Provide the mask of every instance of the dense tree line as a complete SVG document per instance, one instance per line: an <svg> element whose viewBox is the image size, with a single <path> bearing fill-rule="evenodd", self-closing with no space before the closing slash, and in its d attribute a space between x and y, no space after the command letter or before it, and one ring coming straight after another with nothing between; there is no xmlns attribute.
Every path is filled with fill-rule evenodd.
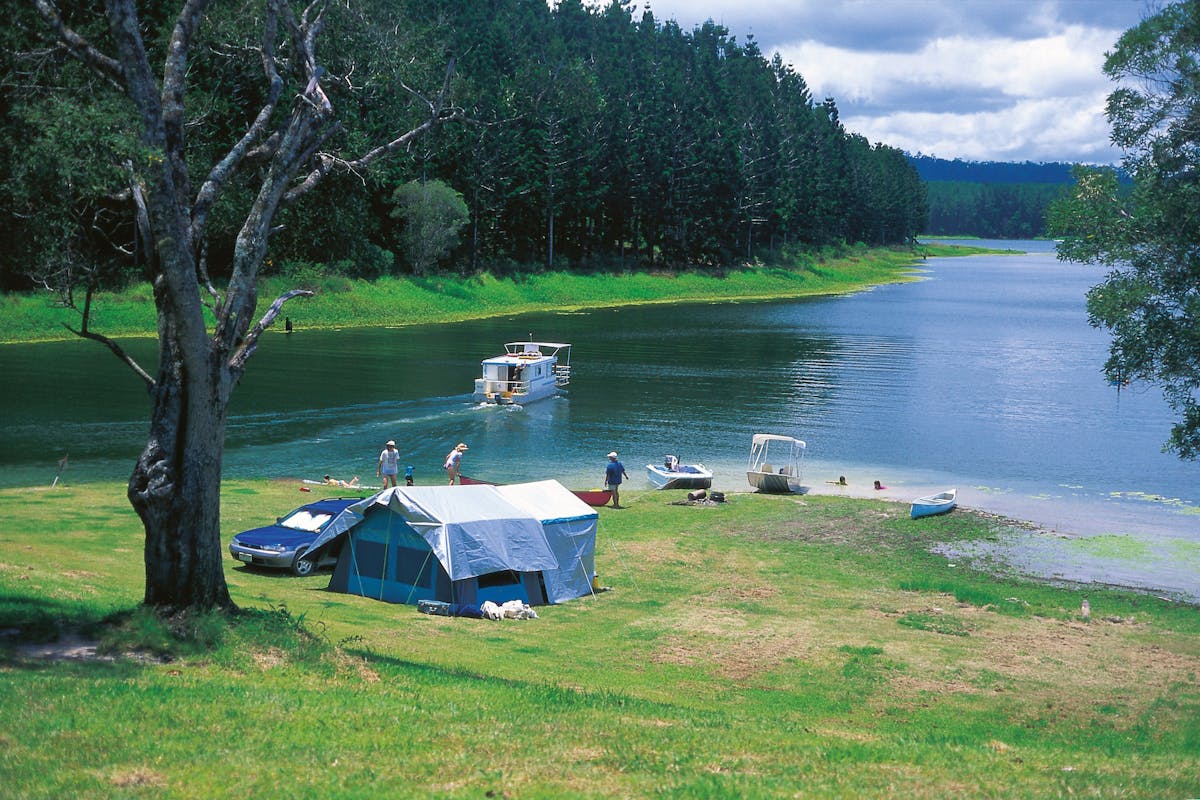
<svg viewBox="0 0 1200 800"><path fill-rule="evenodd" d="M1010 184L1069 184L1073 182L1072 174L1073 164L1062 162L1011 162L977 161L958 159L943 159L919 154L909 157L922 179L928 182L963 182L987 184L995 183Z"/></svg>
<svg viewBox="0 0 1200 800"><path fill-rule="evenodd" d="M453 100L474 122L443 129L411 146L410 155L367 173L345 168L333 157L324 164L326 189L284 209L270 243L267 270L298 262L329 264L358 277L429 269L429 258L412 256L413 218L397 212L397 188L412 181L438 181L460 194L469 214L459 244L439 266L501 273L539 267L585 270L710 267L777 258L788 248L858 242L880 245L906 242L926 228L926 189L902 152L844 130L834 99L814 100L802 75L710 22L689 32L646 11L635 19L628 0L616 0L599 9L565 0L552 9L542 0L360 0L331 6L321 64L325 90L335 106L356 110L309 157L375 139L419 111L423 98L409 87L430 86L451 57L457 60ZM21 7L0 37L0 215L0 287L28 288L30 277L85 271L95 280L111 284L146 273L137 251L127 166L140 156L125 104L45 37L32 10ZM258 6L236 3L211 8L189 66L190 152L199 159L224 150L263 98L261 77L240 55L256 47ZM235 178L211 210L201 261L216 279L228 275L237 226L252 198L246 184ZM171 18L166 2L149 2L142 17L148 41L165 43ZM63 2L63 15L85 34L105 25L90 3ZM405 62L403 77L390 65Z"/></svg>
<svg viewBox="0 0 1200 800"><path fill-rule="evenodd" d="M1041 237L1046 235L1046 214L1051 203L1060 198L1072 182L1071 164L1059 162L1008 162L949 160L919 154L908 157L927 187L929 210L929 226L924 232L935 235L964 235L1008 239Z"/></svg>
<svg viewBox="0 0 1200 800"><path fill-rule="evenodd" d="M963 235L1005 239L1027 239L1046 236L1046 214L1050 205L1068 191L1070 185L1045 183L984 183L949 181L929 181L927 185L929 212L929 225L925 232L934 235Z"/></svg>

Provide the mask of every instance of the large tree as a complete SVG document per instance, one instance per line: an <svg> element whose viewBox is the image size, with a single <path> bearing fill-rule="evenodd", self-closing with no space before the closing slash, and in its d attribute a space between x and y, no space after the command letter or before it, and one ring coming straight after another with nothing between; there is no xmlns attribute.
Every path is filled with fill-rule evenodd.
<svg viewBox="0 0 1200 800"><path fill-rule="evenodd" d="M158 315L159 361L155 375L139 366L115 342L90 327L87 302L77 334L101 342L129 364L145 382L151 395L150 436L129 480L128 495L145 528L145 604L162 609L233 607L223 573L219 518L219 494L227 412L232 393L266 329L273 323L286 300L306 292L292 291L276 299L265 312L258 312L258 276L278 214L335 173L362 173L388 154L401 151L416 137L463 114L446 99L453 61L436 98L422 101L422 114L403 121L405 131L353 155L336 148L342 128L331 97L363 84L368 75L330 72L316 48L331 14L346 8L315 0L297 12L287 0L266 0L250 12L260 27L253 47L231 46L226 52L243 52L260 77L253 101L243 94L244 126L231 132L218 153L211 137L200 153L189 147L191 135L206 124L212 105L189 114L189 87L209 0L185 0L176 17L165 11L166 2L104 0L106 24L89 38L52 0L35 0L52 39L126 97L139 144L128 164L128 213L135 218L139 250L149 267ZM210 266L207 247L215 207L235 184L245 194L227 263ZM207 155L212 163L195 182L192 170ZM220 49L215 42L204 42L204 53ZM227 283L210 279L210 274L228 275ZM90 23L86 8L77 19Z"/></svg>
<svg viewBox="0 0 1200 800"><path fill-rule="evenodd" d="M1185 459L1200 458L1200 1L1174 3L1124 33L1106 59L1104 71L1119 86L1108 97L1107 113L1112 129L1112 141L1124 150L1123 166L1134 182L1131 191L1123 190L1113 170L1078 169L1073 194L1052 208L1050 229L1065 238L1058 250L1060 259L1106 265L1111 269L1104 282L1090 291L1087 304L1092 324L1112 332L1111 348L1105 367L1108 378L1115 382L1143 381L1160 387L1179 418L1165 447Z"/></svg>

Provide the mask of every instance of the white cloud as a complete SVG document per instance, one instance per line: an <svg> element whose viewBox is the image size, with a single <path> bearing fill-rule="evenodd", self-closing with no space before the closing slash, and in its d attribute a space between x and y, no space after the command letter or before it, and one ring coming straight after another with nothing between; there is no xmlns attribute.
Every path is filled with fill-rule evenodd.
<svg viewBox="0 0 1200 800"><path fill-rule="evenodd" d="M955 159L1116 162L1120 156L1109 145L1103 102L1113 87L1102 72L1103 58L1123 31L1137 23L1159 0L792 0L634 0L639 9L649 6L658 20L675 19L686 32L710 19L729 28L730 34L743 44L751 33L765 54L777 52L805 79L816 101L833 96L847 129L901 149Z"/></svg>
<svg viewBox="0 0 1200 800"><path fill-rule="evenodd" d="M999 111L955 113L902 112L881 116L842 115L843 125L874 142L882 142L907 151L951 159L1013 161L1064 161L1094 163L1111 163L1119 160L1119 154L1109 143L1107 122L1103 112L1104 95L1089 97L1021 100Z"/></svg>
<svg viewBox="0 0 1200 800"><path fill-rule="evenodd" d="M831 96L837 101L845 127L869 138L912 152L975 160L1067 160L1110 161L1119 157L1108 145L1108 127L1103 115L1104 99L1111 87L1101 71L1105 49L1113 41L1109 32L1072 26L1050 35L1026 39L951 36L933 39L911 53L889 53L830 47L813 41L779 45L778 51L805 79L816 98Z"/></svg>

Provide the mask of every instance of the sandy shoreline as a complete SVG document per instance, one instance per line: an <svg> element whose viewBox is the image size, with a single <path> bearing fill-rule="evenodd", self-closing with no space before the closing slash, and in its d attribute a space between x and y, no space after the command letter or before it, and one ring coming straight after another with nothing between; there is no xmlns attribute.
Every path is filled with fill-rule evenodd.
<svg viewBox="0 0 1200 800"><path fill-rule="evenodd" d="M1029 578L1069 583L1084 587L1133 589L1176 600L1200 604L1200 515L1194 507L1172 505L1169 498L1146 497L1140 504L1073 497L1065 487L1061 494L1030 496L961 485L958 496L960 507L996 516L1003 531L993 540L941 546L935 550L965 566L993 572L999 567ZM882 500L907 504L913 498L949 488L945 486L903 486L874 491L866 480L844 487L831 483L812 483L808 493Z"/></svg>

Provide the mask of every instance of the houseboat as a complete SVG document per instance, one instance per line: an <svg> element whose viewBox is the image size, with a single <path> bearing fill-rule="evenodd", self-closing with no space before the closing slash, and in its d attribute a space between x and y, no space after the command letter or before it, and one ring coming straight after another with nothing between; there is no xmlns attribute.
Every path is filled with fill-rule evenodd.
<svg viewBox="0 0 1200 800"><path fill-rule="evenodd" d="M512 404L521 405L555 395L570 382L570 344L547 342L523 341L506 343L504 354L485 359L481 363L481 376L475 380L474 400L478 402L507 405Z"/></svg>

